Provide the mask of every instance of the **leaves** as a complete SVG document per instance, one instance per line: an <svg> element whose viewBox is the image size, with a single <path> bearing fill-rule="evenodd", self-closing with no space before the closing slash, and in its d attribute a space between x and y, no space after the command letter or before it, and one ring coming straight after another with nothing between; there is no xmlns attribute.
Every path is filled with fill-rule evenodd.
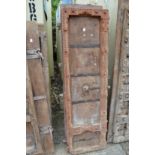
<svg viewBox="0 0 155 155"><path fill-rule="evenodd" d="M52 3L52 21L54 27L56 23L56 11L59 4L60 0L53 0Z"/></svg>

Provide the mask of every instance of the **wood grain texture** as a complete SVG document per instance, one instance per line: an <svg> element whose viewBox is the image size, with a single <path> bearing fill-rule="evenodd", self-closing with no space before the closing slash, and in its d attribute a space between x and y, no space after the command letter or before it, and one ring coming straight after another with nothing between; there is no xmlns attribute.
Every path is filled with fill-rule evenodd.
<svg viewBox="0 0 155 155"><path fill-rule="evenodd" d="M121 142L128 141L129 139L129 127L128 129L129 123L129 63L128 65L129 59L129 1L127 0L119 0L118 8L117 25L116 40L115 61L113 75L113 82L112 93L110 109L110 113L108 131L108 141L116 143Z"/></svg>
<svg viewBox="0 0 155 155"><path fill-rule="evenodd" d="M84 74L82 75L89 74L99 74L99 53L100 49L99 47L97 48L80 48L80 51L79 48L70 48L70 69L71 75L75 75Z"/></svg>
<svg viewBox="0 0 155 155"><path fill-rule="evenodd" d="M49 108L47 101L47 96L45 82L43 70L42 61L41 59L28 59L28 67L31 80L33 95L35 97L40 96L44 96L46 97L38 100L35 100L35 106L38 122L41 138L43 149L45 153L45 155L51 155L54 150L52 132L50 119ZM40 49L39 38L38 26L35 23L29 22L27 24L27 51L30 50Z"/></svg>
<svg viewBox="0 0 155 155"><path fill-rule="evenodd" d="M68 147L69 151L73 154L77 154L91 151L106 147L107 116L107 86L108 70L107 72L108 64L107 56L108 54L108 27L109 15L107 10L104 10L99 7L90 6L74 5L63 5L61 9L62 29L63 52L64 78L64 96L65 118L66 135Z"/></svg>
<svg viewBox="0 0 155 155"><path fill-rule="evenodd" d="M33 154L39 154L37 153L43 154L43 152L42 148L40 135L38 125L36 114L33 98L31 83L28 70L28 65L26 68L26 96L27 110L26 114L27 114L26 133L27 138L28 136L27 140L27 144L29 143L29 139L33 139L34 141L29 147L27 146L27 148L28 150L31 145L31 147L34 146L34 149Z"/></svg>
<svg viewBox="0 0 155 155"><path fill-rule="evenodd" d="M50 90L51 86L49 72L48 57L47 39L47 34L45 30L44 25L40 25L42 24L38 25L39 34L40 44L41 53L43 54L44 59L42 63L43 68L43 72L45 81L45 86L47 99L49 107L49 109L50 119L52 119L51 103L51 98L50 96L51 92Z"/></svg>

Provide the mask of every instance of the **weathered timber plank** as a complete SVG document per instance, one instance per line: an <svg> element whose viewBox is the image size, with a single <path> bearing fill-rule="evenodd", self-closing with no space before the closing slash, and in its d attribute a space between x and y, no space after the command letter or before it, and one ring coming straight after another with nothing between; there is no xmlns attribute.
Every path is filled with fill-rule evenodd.
<svg viewBox="0 0 155 155"><path fill-rule="evenodd" d="M40 46L41 52L43 55L43 59L44 57L42 65L43 67L44 78L45 80L46 94L49 107L50 119L52 119L51 104L51 98L50 96L51 92L50 90L51 86L49 72L48 57L47 41L47 34L45 30L44 25L39 24L38 26L40 41Z"/></svg>
<svg viewBox="0 0 155 155"><path fill-rule="evenodd" d="M26 120L27 122L27 136L29 136L28 132L29 134L30 132L32 136L34 133L34 139L35 143L34 146L36 146L35 152L34 150L33 153L34 154L38 153L43 154L43 152L42 148L40 135L38 125L36 114L33 98L31 83L28 70L28 65L26 68L26 100L28 108Z"/></svg>
<svg viewBox="0 0 155 155"><path fill-rule="evenodd" d="M113 75L113 82L112 93L110 109L110 113L108 129L108 141L116 143L121 142L128 141L129 135L129 131L128 127L129 123L129 64L128 66L129 58L129 1L127 0L119 0L118 8L117 23L116 41L115 56L115 61Z"/></svg>
<svg viewBox="0 0 155 155"><path fill-rule="evenodd" d="M51 155L54 150L53 142L52 129L50 120L49 107L47 102L46 89L44 76L43 72L42 61L41 56L40 58L30 59L26 60L28 61L28 67L32 85L33 95L35 99L35 105L38 122L39 127L40 131L43 148L45 155ZM27 25L27 55L31 56L30 52L33 51L38 57L42 54L38 53L40 52L39 37L38 27L37 24L28 22ZM38 99L41 98L43 99ZM37 49L37 53L36 51Z"/></svg>

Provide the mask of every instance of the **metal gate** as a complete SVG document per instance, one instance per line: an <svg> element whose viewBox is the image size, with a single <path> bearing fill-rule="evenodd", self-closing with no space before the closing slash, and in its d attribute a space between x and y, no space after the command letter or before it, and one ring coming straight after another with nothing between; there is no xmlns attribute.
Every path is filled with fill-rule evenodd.
<svg viewBox="0 0 155 155"><path fill-rule="evenodd" d="M103 10L101 7L91 6L73 5L63 5L61 9L62 30L63 52L64 83L64 96L65 118L66 137L69 150L72 154L76 154L99 149L105 147L106 143L107 119L107 80L108 74L107 65L108 61L107 57L108 49L108 27L109 15L107 10Z"/></svg>
<svg viewBox="0 0 155 155"><path fill-rule="evenodd" d="M128 5L129 1L127 0L119 0L118 14L117 21L116 47L115 60L114 71L113 78L112 99L111 98L110 116L108 134L108 141L116 143L126 141L130 140L129 139L129 7Z"/></svg>

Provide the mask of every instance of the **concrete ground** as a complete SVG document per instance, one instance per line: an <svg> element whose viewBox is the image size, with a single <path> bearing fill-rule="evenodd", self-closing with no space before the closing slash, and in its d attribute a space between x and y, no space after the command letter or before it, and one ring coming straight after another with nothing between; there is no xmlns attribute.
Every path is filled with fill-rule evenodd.
<svg viewBox="0 0 155 155"><path fill-rule="evenodd" d="M127 155L129 154L128 147L128 142L120 144L108 144L106 148L103 150L92 152L87 153L83 154L80 155ZM54 155L71 155L71 154L67 152L66 147L66 145L62 143L60 144L55 145L55 151Z"/></svg>

